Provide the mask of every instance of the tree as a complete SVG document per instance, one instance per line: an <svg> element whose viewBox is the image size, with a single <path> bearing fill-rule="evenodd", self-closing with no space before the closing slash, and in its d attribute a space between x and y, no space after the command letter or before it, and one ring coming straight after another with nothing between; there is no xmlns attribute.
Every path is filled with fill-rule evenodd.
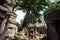
<svg viewBox="0 0 60 40"><path fill-rule="evenodd" d="M46 7L48 7L53 4L48 0L17 0L16 5L17 9L22 10L27 13L26 14L26 15L24 19L23 26L24 26L26 27L28 23L30 23L34 22L35 23L36 22L36 18L38 18L39 19L41 15L39 12L42 10L43 12L45 8L46 10ZM35 16L33 18L31 16ZM33 21L31 20L30 19L33 19ZM32 14L33 14L34 15L32 15ZM31 18L29 18L29 17L30 17ZM29 22L29 20L30 20L30 21ZM27 21L28 21L28 22L27 23ZM24 25L24 24L25 24L26 25Z"/></svg>
<svg viewBox="0 0 60 40"><path fill-rule="evenodd" d="M58 1L60 1L60 0L56 0L55 0L56 4Z"/></svg>
<svg viewBox="0 0 60 40"><path fill-rule="evenodd" d="M60 15L59 16L60 12L60 1L58 1L56 5L55 3L55 5L48 8L44 13L44 19L47 25L48 31L47 29L48 35L49 36L50 35L49 39L50 38L51 40L55 39L53 40L59 40L60 38L60 30L59 32L60 28L59 30L60 26L60 17L59 19ZM52 19L54 20L51 20ZM52 31L51 32L51 30L52 30ZM53 34L53 35L52 36L52 34Z"/></svg>

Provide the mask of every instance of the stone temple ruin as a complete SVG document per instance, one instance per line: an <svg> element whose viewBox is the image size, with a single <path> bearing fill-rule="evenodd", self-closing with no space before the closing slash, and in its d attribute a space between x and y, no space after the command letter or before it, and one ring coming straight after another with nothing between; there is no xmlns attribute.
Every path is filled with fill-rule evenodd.
<svg viewBox="0 0 60 40"><path fill-rule="evenodd" d="M33 24L29 23L27 27L28 28L25 28L21 31L18 33L17 32L17 37L19 37L23 40L40 40L44 38L45 37L47 37L46 33L46 29L44 28L44 24L40 23L36 22L38 23Z"/></svg>
<svg viewBox="0 0 60 40"><path fill-rule="evenodd" d="M4 40L4 38L9 36L10 37L16 35L14 33L18 32L17 31L16 21L15 20L17 16L13 11L14 6L15 4L15 0L0 0L0 40ZM6 34L7 34L7 35L6 36Z"/></svg>
<svg viewBox="0 0 60 40"><path fill-rule="evenodd" d="M33 24L29 23L26 28L25 27L22 31L18 32L17 33L17 28L16 24L17 24L15 20L17 16L13 11L15 3L15 0L0 0L0 40L4 40L4 39L9 37L9 38L13 37L12 38L15 36L21 38L23 40L37 40L41 39L46 36L46 29L45 29L43 24L41 23L37 23Z"/></svg>

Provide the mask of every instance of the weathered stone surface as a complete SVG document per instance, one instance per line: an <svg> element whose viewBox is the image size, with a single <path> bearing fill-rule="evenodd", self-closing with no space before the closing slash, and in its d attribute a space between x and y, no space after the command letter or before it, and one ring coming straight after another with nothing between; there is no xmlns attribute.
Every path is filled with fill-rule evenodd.
<svg viewBox="0 0 60 40"><path fill-rule="evenodd" d="M9 10L7 8L0 5L0 10L4 11L5 12L9 12Z"/></svg>
<svg viewBox="0 0 60 40"><path fill-rule="evenodd" d="M27 40L28 37L28 40L39 40L48 35L46 35L46 29L44 28L44 25L42 25L42 23L35 23L35 24L32 24L30 23L28 24L27 28L23 28L23 30L22 31L20 31L20 38L23 39L25 38ZM19 36L19 35L16 35ZM41 25L40 24L41 24ZM19 33L18 34L19 34ZM25 37L26 36L26 37Z"/></svg>
<svg viewBox="0 0 60 40"><path fill-rule="evenodd" d="M0 12L0 16L1 18L5 18L6 14L5 16L2 12Z"/></svg>
<svg viewBox="0 0 60 40"><path fill-rule="evenodd" d="M11 33L6 35L11 36L15 36L15 32L16 33L18 29L17 28L15 19L16 19L17 16L13 11L15 3L16 5L15 0L1 0L0 3L1 3L0 6L0 18L1 16L0 20L2 18L3 19L1 24L0 25L0 31L2 38L1 36L1 40L5 40L3 39L7 36L4 34L9 33ZM11 28L8 28L9 27Z"/></svg>
<svg viewBox="0 0 60 40"><path fill-rule="evenodd" d="M0 33L2 34L6 25L7 19L4 19L1 24L0 31L1 29Z"/></svg>
<svg viewBox="0 0 60 40"><path fill-rule="evenodd" d="M16 2L15 4L16 0L6 0L7 3L10 4L12 3L12 6L14 4L15 6Z"/></svg>
<svg viewBox="0 0 60 40"><path fill-rule="evenodd" d="M16 24L16 18L14 16L10 16L9 20L10 22L11 23Z"/></svg>
<svg viewBox="0 0 60 40"><path fill-rule="evenodd" d="M7 31L5 32L5 36L7 36L14 37L16 32L18 31L16 30L18 30L16 25L9 23L7 25Z"/></svg>

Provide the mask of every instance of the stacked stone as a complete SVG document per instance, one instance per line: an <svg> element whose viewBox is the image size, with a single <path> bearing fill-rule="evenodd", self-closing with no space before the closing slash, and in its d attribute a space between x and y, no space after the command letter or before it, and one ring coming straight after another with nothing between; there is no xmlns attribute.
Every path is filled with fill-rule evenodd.
<svg viewBox="0 0 60 40"><path fill-rule="evenodd" d="M1 29L0 29L0 34L1 34L1 36L4 36L5 32L6 32L8 27L10 27L10 26L13 27L14 26L16 27L16 24L17 24L15 20L16 19L17 15L13 12L14 6L15 5L15 0L5 0L5 1L4 0L0 0L0 3L3 3L3 4L0 4L0 24L1 26L0 27ZM2 1L3 1L3 2ZM2 40L3 40L3 39Z"/></svg>

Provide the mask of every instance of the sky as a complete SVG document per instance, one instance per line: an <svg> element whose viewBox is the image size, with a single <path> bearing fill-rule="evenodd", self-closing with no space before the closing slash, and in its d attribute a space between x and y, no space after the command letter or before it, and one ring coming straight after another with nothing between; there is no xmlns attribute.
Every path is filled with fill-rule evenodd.
<svg viewBox="0 0 60 40"><path fill-rule="evenodd" d="M15 13L18 15L16 19L16 20L20 25L20 20L23 20L25 15L27 14L25 13L21 10L17 10ZM51 0L51 2L54 2L56 0ZM42 22L44 22L44 19L42 17ZM41 13L42 14L43 14L42 10Z"/></svg>
<svg viewBox="0 0 60 40"><path fill-rule="evenodd" d="M51 0L49 1L54 2L56 0Z"/></svg>
<svg viewBox="0 0 60 40"><path fill-rule="evenodd" d="M17 10L15 13L18 15L16 19L16 21L20 24L21 24L20 21L21 20L23 20L26 14L27 13L25 13L21 10ZM44 22L44 19L42 17L42 22ZM43 11L40 11L41 14L43 14Z"/></svg>
<svg viewBox="0 0 60 40"><path fill-rule="evenodd" d="M27 14L22 12L24 11L20 10L17 10L15 13L18 15L16 19L16 20L20 25L20 20L23 20L25 15Z"/></svg>

